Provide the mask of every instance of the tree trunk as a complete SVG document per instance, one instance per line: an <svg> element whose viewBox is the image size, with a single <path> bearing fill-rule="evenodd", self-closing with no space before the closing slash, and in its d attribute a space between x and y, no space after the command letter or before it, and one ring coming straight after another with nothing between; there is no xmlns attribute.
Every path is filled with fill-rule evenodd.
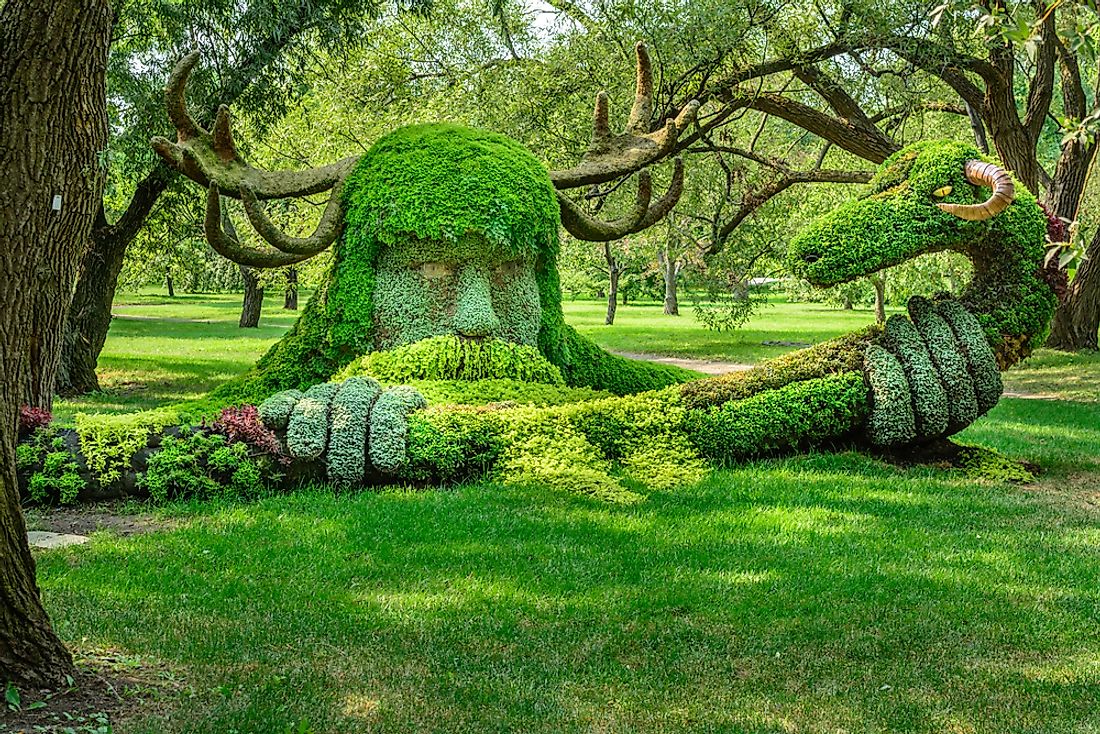
<svg viewBox="0 0 1100 734"><path fill-rule="evenodd" d="M286 285L284 297L284 310L298 310L298 270L292 267L286 270Z"/></svg>
<svg viewBox="0 0 1100 734"><path fill-rule="evenodd" d="M170 299L175 297L174 283L170 267L166 267L166 276L167 294Z"/></svg>
<svg viewBox="0 0 1100 734"><path fill-rule="evenodd" d="M612 269L609 280L609 286L607 300L607 310L605 320L605 325L613 325L617 308L617 301L619 280L620 274L616 269Z"/></svg>
<svg viewBox="0 0 1100 734"><path fill-rule="evenodd" d="M875 293L875 306L876 322L882 324L886 322L885 303L885 290L886 282L884 277L872 277L871 280Z"/></svg>
<svg viewBox="0 0 1100 734"><path fill-rule="evenodd" d="M658 259L664 282L664 315L679 315L677 291L677 277L680 271L680 261L671 257L667 246L658 251Z"/></svg>
<svg viewBox="0 0 1100 734"><path fill-rule="evenodd" d="M0 7L0 182L0 331L0 680L31 686L60 686L72 672L72 659L53 631L36 586L35 569L20 508L15 461L18 404L29 397L32 403L49 409L59 360L62 325L81 252L91 232L103 194L104 175L101 157L107 143L105 73L113 13L108 0L9 0Z"/></svg>
<svg viewBox="0 0 1100 734"><path fill-rule="evenodd" d="M264 289L260 283L258 270L241 265L240 270L245 285L245 289L241 314L239 324L240 328L258 328L264 296Z"/></svg>
<svg viewBox="0 0 1100 734"><path fill-rule="evenodd" d="M57 392L68 397L99 390L95 369L111 323L111 308L127 248L140 230L141 225L170 180L171 173L159 166L139 184L125 213L115 225L109 225L100 205L96 225L91 232L89 249L84 253L66 322L62 343L61 364L57 381Z"/></svg>
<svg viewBox="0 0 1100 734"><path fill-rule="evenodd" d="M1064 299L1055 314L1047 347L1069 351L1098 348L1098 332L1100 328L1100 230L1094 236L1086 253L1087 258L1080 265Z"/></svg>

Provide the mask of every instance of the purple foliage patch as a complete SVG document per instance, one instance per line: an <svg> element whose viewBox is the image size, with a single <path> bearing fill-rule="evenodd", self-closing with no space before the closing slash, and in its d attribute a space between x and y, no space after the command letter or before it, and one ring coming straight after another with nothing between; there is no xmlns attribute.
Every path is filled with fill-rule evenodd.
<svg viewBox="0 0 1100 734"><path fill-rule="evenodd" d="M244 405L245 406L224 408L212 427L213 431L225 435L230 442L241 442L264 454L268 455L284 466L290 464L290 459L284 452L276 435L262 423L256 406Z"/></svg>
<svg viewBox="0 0 1100 734"><path fill-rule="evenodd" d="M28 435L41 428L49 424L53 420L52 413L48 410L43 408L39 408L22 405L19 410L19 424L18 432L20 436Z"/></svg>

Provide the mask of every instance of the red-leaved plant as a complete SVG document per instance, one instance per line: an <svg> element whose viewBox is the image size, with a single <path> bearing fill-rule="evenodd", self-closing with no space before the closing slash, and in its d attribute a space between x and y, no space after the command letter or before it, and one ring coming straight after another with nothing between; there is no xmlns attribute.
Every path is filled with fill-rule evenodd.
<svg viewBox="0 0 1100 734"><path fill-rule="evenodd" d="M28 435L41 428L49 424L53 419L50 411L46 409L42 408L31 407L27 405L22 405L19 410L18 435L21 437Z"/></svg>
<svg viewBox="0 0 1100 734"><path fill-rule="evenodd" d="M241 442L264 454L268 455L281 465L285 466L290 463L289 457L284 453L276 435L262 423L256 406L245 405L238 407L229 407L222 410L219 417L212 425L212 431L225 435L230 442Z"/></svg>

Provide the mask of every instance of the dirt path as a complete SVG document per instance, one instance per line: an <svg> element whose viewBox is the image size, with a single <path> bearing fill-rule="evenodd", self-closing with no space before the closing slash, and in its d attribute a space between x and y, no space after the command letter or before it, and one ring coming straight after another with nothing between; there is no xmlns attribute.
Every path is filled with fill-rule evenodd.
<svg viewBox="0 0 1100 734"><path fill-rule="evenodd" d="M657 355L645 353L614 351L613 353L626 358L670 365L692 370L710 375L718 375L736 371L743 371L752 369L753 365L749 364L719 361L713 361Z"/></svg>

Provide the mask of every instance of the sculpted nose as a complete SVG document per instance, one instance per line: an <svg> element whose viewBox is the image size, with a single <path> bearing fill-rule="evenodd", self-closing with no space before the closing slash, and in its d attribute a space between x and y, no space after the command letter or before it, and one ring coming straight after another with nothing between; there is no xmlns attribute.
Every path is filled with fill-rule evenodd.
<svg viewBox="0 0 1100 734"><path fill-rule="evenodd" d="M471 337L487 337L498 333L501 325L492 305L491 294L491 286L486 272L478 267L467 265L460 270L454 326L457 335Z"/></svg>

